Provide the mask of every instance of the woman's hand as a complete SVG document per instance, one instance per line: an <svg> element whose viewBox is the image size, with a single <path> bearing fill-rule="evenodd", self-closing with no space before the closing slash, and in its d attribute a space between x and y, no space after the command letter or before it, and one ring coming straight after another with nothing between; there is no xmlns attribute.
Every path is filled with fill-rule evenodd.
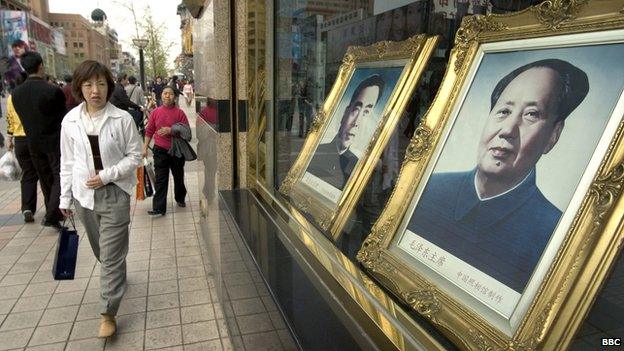
<svg viewBox="0 0 624 351"><path fill-rule="evenodd" d="M171 128L169 127L161 127L157 132L157 134L164 137L165 136L167 136L171 134Z"/></svg>
<svg viewBox="0 0 624 351"><path fill-rule="evenodd" d="M143 149L142 152L142 158L147 158L148 154L148 149Z"/></svg>
<svg viewBox="0 0 624 351"><path fill-rule="evenodd" d="M91 179L87 180L86 185L88 188L95 189L102 187L104 185L99 175L95 175L97 176L90 178Z"/></svg>
<svg viewBox="0 0 624 351"><path fill-rule="evenodd" d="M69 218L69 217L73 216L73 211L69 209L60 209L61 212L65 218Z"/></svg>

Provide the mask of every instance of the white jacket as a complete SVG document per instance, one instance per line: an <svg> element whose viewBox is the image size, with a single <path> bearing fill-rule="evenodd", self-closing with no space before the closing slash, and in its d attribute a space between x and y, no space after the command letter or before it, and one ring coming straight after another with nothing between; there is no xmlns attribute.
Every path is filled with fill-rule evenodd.
<svg viewBox="0 0 624 351"><path fill-rule="evenodd" d="M99 176L104 184L114 183L131 196L137 181L135 172L141 163L142 153L141 155L142 145L135 123L129 113L114 106L111 103L107 103L104 120L99 135L99 145L102 162L104 169L99 172ZM94 190L86 187L86 181L96 175L91 147L81 117L84 102L68 112L62 122L61 137L61 159L60 174L61 192L59 209L69 209L73 197L79 201L82 207L94 210Z"/></svg>

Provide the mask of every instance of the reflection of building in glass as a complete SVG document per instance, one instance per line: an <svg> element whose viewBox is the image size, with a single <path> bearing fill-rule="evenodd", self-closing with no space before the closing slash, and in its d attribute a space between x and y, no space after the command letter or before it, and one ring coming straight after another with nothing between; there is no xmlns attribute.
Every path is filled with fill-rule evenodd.
<svg viewBox="0 0 624 351"><path fill-rule="evenodd" d="M325 91L329 91L335 79L336 75L346 51L349 46L364 46L372 44L375 40L375 17L368 17L367 19L363 10L359 9L330 19L324 22L322 27L325 34L325 39L327 44L325 80Z"/></svg>
<svg viewBox="0 0 624 351"><path fill-rule="evenodd" d="M302 55L299 66L300 70L297 79L301 81L300 85L305 85L305 92L301 92L315 105L320 105L324 99L324 94L325 76L324 72L325 62L325 46L322 41L321 34L322 16L318 15L314 15L301 20L301 47Z"/></svg>
<svg viewBox="0 0 624 351"><path fill-rule="evenodd" d="M281 3L274 9L279 16L275 23L276 56L280 67L289 67L293 69L276 70L277 114L282 115L283 129L291 130L294 109L305 116L302 121L308 129L311 117L324 100L327 89L333 82L333 77L327 75L327 48L328 42L327 33L330 28L358 21L372 14L373 4L372 0L345 1L341 0L328 0L324 1L297 1ZM357 36L361 37L362 28L350 29L349 37ZM337 60L338 64L342 59L344 52L340 52ZM359 45L362 41L358 39L354 41L352 45ZM367 30L373 31L374 27Z"/></svg>
<svg viewBox="0 0 624 351"><path fill-rule="evenodd" d="M295 4L296 12L304 12L308 15L316 14L326 16L331 16L337 14L343 13L362 8L366 13L372 13L373 7L373 0L354 0L350 1L338 0L322 0L320 1L299 1Z"/></svg>

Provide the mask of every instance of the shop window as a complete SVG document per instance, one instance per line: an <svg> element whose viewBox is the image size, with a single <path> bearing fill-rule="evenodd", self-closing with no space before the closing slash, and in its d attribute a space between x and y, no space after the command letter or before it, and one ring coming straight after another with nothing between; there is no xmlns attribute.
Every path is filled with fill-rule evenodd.
<svg viewBox="0 0 624 351"><path fill-rule="evenodd" d="M452 47L455 33L465 14L505 13L521 10L540 1L533 0L510 0L470 1L470 7L458 9L458 1L436 0L413 1L401 7L386 5L387 9L375 15L365 7L361 19L350 12L358 10L356 1L346 2L342 5L314 1L296 0L275 0L274 5L274 27L269 31L273 37L273 62L268 63L272 68L265 71L273 73L272 80L273 116L273 144L266 147L274 154L266 160L273 160L273 179L269 180L276 192L300 153L314 116L321 106L333 84L347 48L352 45L367 45L386 40L399 41L419 33L442 36L438 48L426 71L379 162L379 166L372 175L337 246L352 260L380 214L396 183L406 148L420 119L426 111L436 93L446 69L448 53ZM621 292L624 279L624 260L620 257L588 317L576 336L572 349L596 349L604 336L620 338L624 325L623 321L624 305Z"/></svg>
<svg viewBox="0 0 624 351"><path fill-rule="evenodd" d="M342 4L312 1L297 1L297 7L294 1L282 0L276 1L275 14L275 106L274 125L276 130L275 145L275 174L273 186L277 189L286 176L298 156L315 114L321 106L333 84L347 48L353 45L369 45L377 41L390 40L400 41L424 31L428 26L425 10L429 4L425 1L416 1L398 8L388 5L389 9L375 16L371 14L364 8L359 12L359 2L346 2ZM365 224L358 229L363 233L369 229L363 228L375 220L398 175L398 168L415 123L427 105L436 88L426 81L421 90L434 90L424 98L415 98L396 134L396 146L386 158L392 160L391 170L384 178L384 186L371 185L377 190L367 198L378 203L373 210L367 203L363 212L370 214L366 219L357 217L356 222ZM426 77L438 77L433 70L443 70L446 62L443 57L438 57ZM372 177L381 183L381 174ZM445 25L449 28L453 22L447 21ZM359 20L359 13L364 14ZM354 242L353 247L359 246Z"/></svg>
<svg viewBox="0 0 624 351"><path fill-rule="evenodd" d="M401 41L417 34L425 33L442 37L436 51L413 94L376 167L336 245L353 262L357 253L394 189L407 147L416 127L435 96L447 66L447 59L454 39L454 35L465 14L482 14L488 11L488 1L470 1L469 7L456 1L437 0L401 1L404 6L398 6L389 1L380 1L384 11L376 14L354 1L338 3L295 0L275 0L274 5L273 56L273 145L269 146L273 162L272 185L280 201L287 202L288 198L280 197L278 190L300 153L315 115L325 100L335 80L348 46L359 45L366 46L381 41ZM524 8L537 1L531 0L513 0L514 4ZM335 134L320 141L327 144L339 137ZM310 223L314 225L315 221L310 218Z"/></svg>

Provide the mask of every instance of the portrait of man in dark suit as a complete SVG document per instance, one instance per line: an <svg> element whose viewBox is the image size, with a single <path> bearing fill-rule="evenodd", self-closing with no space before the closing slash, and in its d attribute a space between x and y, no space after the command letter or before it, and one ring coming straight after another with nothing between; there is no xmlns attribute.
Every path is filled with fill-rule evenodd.
<svg viewBox="0 0 624 351"><path fill-rule="evenodd" d="M408 229L509 287L521 293L529 280L563 212L545 197L536 184L536 163L555 147L564 128L566 119L584 100L589 90L589 79L584 71L566 61L558 59L545 59L526 64L505 75L496 85L490 96L490 111L480 137L477 149L477 164L472 170L464 172L434 172L428 182L408 225Z"/></svg>
<svg viewBox="0 0 624 351"><path fill-rule="evenodd" d="M338 189L342 190L359 159L350 149L357 135L360 124L371 120L374 109L382 94L385 83L380 75L374 74L361 81L354 91L342 117L338 131L330 142L319 145L308 166L307 171Z"/></svg>

